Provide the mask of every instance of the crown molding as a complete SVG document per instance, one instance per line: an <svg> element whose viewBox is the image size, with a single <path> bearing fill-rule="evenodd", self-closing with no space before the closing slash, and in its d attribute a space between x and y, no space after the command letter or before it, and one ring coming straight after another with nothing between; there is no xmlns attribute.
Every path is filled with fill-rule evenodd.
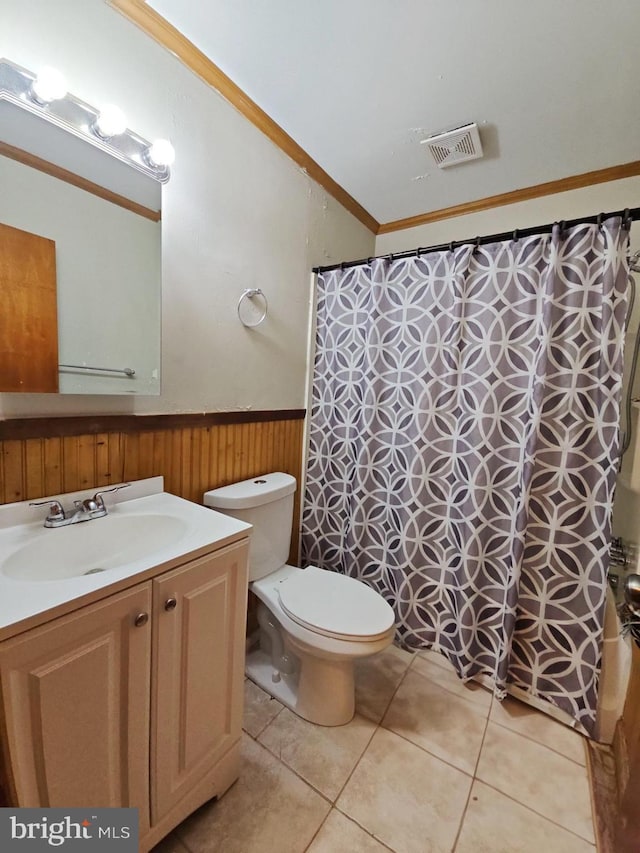
<svg viewBox="0 0 640 853"><path fill-rule="evenodd" d="M157 42L176 56L181 62L206 83L215 89L247 119L265 135L305 172L364 225L375 234L379 226L377 220L319 166L302 147L295 142L289 135L217 66L188 39L143 0L105 0L109 5L121 13Z"/></svg>
<svg viewBox="0 0 640 853"><path fill-rule="evenodd" d="M580 174L503 193L397 220L380 223L317 164L303 148L299 145L237 85L202 52L144 0L105 0L109 5L124 15L157 42L171 52L188 68L218 92L312 178L374 234L386 234L498 207L607 182L640 175L640 161L615 166Z"/></svg>
<svg viewBox="0 0 640 853"><path fill-rule="evenodd" d="M377 234L383 234L407 229L459 216L476 213L484 210L587 187L598 184L640 175L640 161L635 161L630 163L584 173L500 194L402 219L380 224Z"/></svg>

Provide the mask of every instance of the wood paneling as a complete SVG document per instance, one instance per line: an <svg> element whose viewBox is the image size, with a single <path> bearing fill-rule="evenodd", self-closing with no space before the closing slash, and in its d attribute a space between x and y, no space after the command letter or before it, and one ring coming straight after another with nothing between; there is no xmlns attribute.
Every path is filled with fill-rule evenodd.
<svg viewBox="0 0 640 853"><path fill-rule="evenodd" d="M56 392L58 388L58 342L55 244L52 240L0 223L0 390L11 392Z"/></svg>
<svg viewBox="0 0 640 853"><path fill-rule="evenodd" d="M0 440L78 436L98 433L127 432L146 432L191 427L195 428L203 427L272 421L284 421L305 419L305 409L292 409L290 410L249 410L238 412L183 413L177 414L145 415L108 415L32 418L18 418L0 421Z"/></svg>
<svg viewBox="0 0 640 853"><path fill-rule="evenodd" d="M48 419L38 419L39 437L8 438L0 441L0 503L37 499L44 496L160 475L164 477L166 491L200 504L204 491L271 471L282 471L293 475L300 484L304 423L302 410L284 412L258 413L256 421L247 421L243 412L238 415L239 423L210 423L202 426L202 415L193 421L197 426L174 426L169 415L164 429L162 416L153 416L153 429L126 429L129 417L122 417L123 430L114 430L119 418L111 417L108 431L46 437ZM297 489L291 559L297 555L297 519L299 515L300 493ZM61 418L56 420L55 433L63 432ZM233 420L233 413L225 413L225 421Z"/></svg>

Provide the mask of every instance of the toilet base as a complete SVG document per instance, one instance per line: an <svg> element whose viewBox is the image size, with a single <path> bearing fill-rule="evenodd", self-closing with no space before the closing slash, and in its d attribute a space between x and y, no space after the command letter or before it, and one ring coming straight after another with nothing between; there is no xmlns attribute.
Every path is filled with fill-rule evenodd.
<svg viewBox="0 0 640 853"><path fill-rule="evenodd" d="M248 678L299 716L317 725L330 726L346 725L353 718L355 709L355 695L353 661L330 661L318 658L307 658L303 667L292 674L281 673L278 681L273 678L275 673L270 656L258 647L247 654L245 665L245 672Z"/></svg>

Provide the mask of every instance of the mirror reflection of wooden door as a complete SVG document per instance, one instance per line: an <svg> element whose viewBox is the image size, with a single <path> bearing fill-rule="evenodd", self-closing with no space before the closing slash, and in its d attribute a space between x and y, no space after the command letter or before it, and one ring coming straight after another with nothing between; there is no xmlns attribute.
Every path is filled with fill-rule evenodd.
<svg viewBox="0 0 640 853"><path fill-rule="evenodd" d="M13 392L58 392L58 342L55 241L0 223L0 391Z"/></svg>

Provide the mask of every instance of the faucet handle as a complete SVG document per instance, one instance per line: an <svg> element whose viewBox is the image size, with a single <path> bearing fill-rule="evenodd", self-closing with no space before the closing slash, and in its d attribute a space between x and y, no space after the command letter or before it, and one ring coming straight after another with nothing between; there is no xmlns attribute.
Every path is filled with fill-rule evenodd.
<svg viewBox="0 0 640 853"><path fill-rule="evenodd" d="M116 492L120 490L131 486L130 482L125 484L117 486L111 488L103 489L95 493L93 500L96 504L98 509L104 508L104 501L102 495L112 492Z"/></svg>
<svg viewBox="0 0 640 853"><path fill-rule="evenodd" d="M66 519L65 512L60 502L54 499L54 500L33 501L28 504L31 506L41 506L48 505L51 509L51 510L47 517L46 521L61 521Z"/></svg>

